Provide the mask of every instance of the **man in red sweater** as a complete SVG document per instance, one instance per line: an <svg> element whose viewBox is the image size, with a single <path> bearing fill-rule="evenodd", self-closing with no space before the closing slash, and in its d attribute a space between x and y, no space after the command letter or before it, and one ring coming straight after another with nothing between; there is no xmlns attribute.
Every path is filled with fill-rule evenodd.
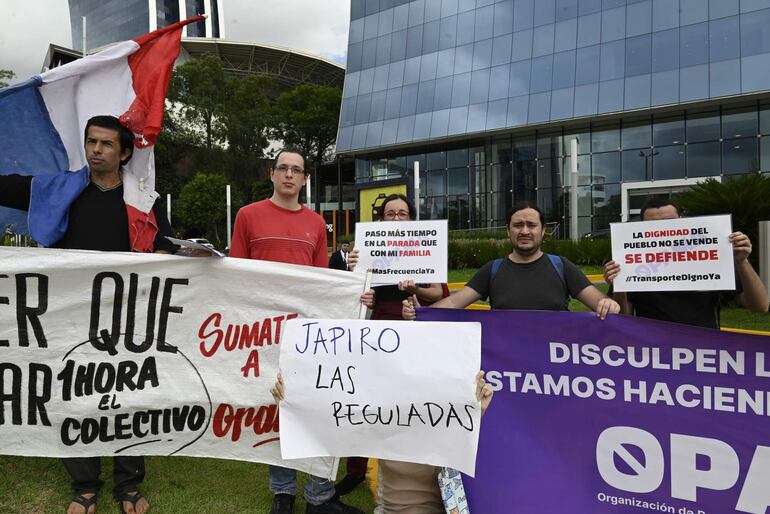
<svg viewBox="0 0 770 514"><path fill-rule="evenodd" d="M272 197L243 207L236 216L230 253L231 257L256 259L326 268L328 264L326 233L326 223L322 217L299 203L299 194L308 179L303 156L295 149L283 149L277 155L270 174L274 189ZM305 486L306 514L364 514L360 509L343 504L335 495L334 482L311 475ZM270 514L292 514L297 486L296 470L271 465L269 469L270 489L274 496Z"/></svg>

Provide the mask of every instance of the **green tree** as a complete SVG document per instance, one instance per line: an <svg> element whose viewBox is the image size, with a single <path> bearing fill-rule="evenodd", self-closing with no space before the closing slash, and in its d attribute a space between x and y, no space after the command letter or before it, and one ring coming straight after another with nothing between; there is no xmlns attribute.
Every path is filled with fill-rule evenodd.
<svg viewBox="0 0 770 514"><path fill-rule="evenodd" d="M196 232L210 240L214 245L221 248L225 245L226 223L226 192L227 179L221 174L212 174L197 173L181 190L177 211L179 219L184 225L187 233ZM234 206L240 204L239 194L233 194L232 202Z"/></svg>
<svg viewBox="0 0 770 514"><path fill-rule="evenodd" d="M319 165L335 141L339 117L342 92L341 89L305 84L296 87L290 91L281 94L276 101L273 117L273 137L280 140L287 146L294 146L300 149L313 166Z"/></svg>
<svg viewBox="0 0 770 514"><path fill-rule="evenodd" d="M222 134L227 141L229 149L235 150L243 154L261 156L264 149L268 144L268 126L271 108L270 101L270 96L275 89L275 82L268 77L262 77L251 75L229 78L225 87L225 95L221 118L221 128Z"/></svg>
<svg viewBox="0 0 770 514"><path fill-rule="evenodd" d="M249 191L251 183L259 177L264 149L269 145L269 126L271 110L270 98L274 93L276 85L271 78L249 75L230 78L226 84L222 113L219 119L220 138L227 143L228 156L226 170L227 177L241 190Z"/></svg>
<svg viewBox="0 0 770 514"><path fill-rule="evenodd" d="M758 222L764 220L770 220L770 176L757 173L730 178L726 177L721 183L712 178L705 181L680 194L676 199L686 216L725 214L732 214L733 229L741 231L748 235L754 245L758 244ZM758 256L754 251L751 256L752 262L757 263Z"/></svg>
<svg viewBox="0 0 770 514"><path fill-rule="evenodd" d="M259 201L271 197L273 192L273 186L272 181L268 178L262 180L256 181L251 184L251 201Z"/></svg>
<svg viewBox="0 0 770 514"><path fill-rule="evenodd" d="M4 69L0 69L0 88L4 88L9 86L9 80L11 80L15 77L15 73L13 71Z"/></svg>
<svg viewBox="0 0 770 514"><path fill-rule="evenodd" d="M222 113L225 96L225 75L222 61L216 56L212 54L205 54L199 59L193 59L176 68L172 76L168 91L168 99L172 102L182 118L190 125L192 130L196 130L203 134L207 148L212 148L217 140L219 131L218 118Z"/></svg>

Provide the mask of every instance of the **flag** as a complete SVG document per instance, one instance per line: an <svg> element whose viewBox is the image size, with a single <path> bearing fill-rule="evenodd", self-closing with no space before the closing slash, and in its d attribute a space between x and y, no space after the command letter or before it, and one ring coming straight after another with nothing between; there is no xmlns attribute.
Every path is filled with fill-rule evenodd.
<svg viewBox="0 0 770 514"><path fill-rule="evenodd" d="M182 28L188 24L203 20L204 16L196 16L131 40L118 43L100 52L45 72L17 85L0 90L0 174L15 174L39 176L56 175L51 185L69 176L57 177L68 172L82 171L86 165L83 143L85 123L95 115L114 115L136 135L133 156L123 171L124 198L129 216L129 225L147 220L158 194L154 191L155 179L153 147L161 129L166 92L180 47ZM0 229L10 227L16 233L29 233L26 212L0 207ZM31 212L32 238L46 246L57 242L52 240L62 230L36 234L34 219ZM58 210L64 213L64 230L68 203ZM132 245L138 235L131 234Z"/></svg>

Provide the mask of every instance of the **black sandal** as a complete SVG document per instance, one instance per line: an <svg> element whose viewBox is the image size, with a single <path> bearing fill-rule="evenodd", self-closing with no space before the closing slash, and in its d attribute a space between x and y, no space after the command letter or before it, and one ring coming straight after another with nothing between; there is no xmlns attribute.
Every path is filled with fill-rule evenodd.
<svg viewBox="0 0 770 514"><path fill-rule="evenodd" d="M97 495L95 495L90 498L85 497L81 494L79 494L72 499L72 503L76 503L84 507L85 511L84 510L85 514L89 514L90 507L95 506L97 502Z"/></svg>
<svg viewBox="0 0 770 514"><path fill-rule="evenodd" d="M144 497L138 492L135 494L123 493L117 498L119 505L120 513L123 514L127 514L127 513L123 506L123 502L130 502L136 510L136 504Z"/></svg>

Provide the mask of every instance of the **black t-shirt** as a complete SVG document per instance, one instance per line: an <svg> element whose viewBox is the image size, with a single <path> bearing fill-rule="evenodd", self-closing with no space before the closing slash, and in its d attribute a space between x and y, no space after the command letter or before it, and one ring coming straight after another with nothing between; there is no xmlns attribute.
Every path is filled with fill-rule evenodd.
<svg viewBox="0 0 770 514"><path fill-rule="evenodd" d="M591 284L585 275L570 261L562 257L566 287L547 255L543 254L540 258L532 262L523 264L515 263L508 258L504 258L492 281L490 289L490 278L493 261L486 263L471 279L466 285L479 293L482 299L489 297L491 309L568 311L569 296L574 297Z"/></svg>
<svg viewBox="0 0 770 514"><path fill-rule="evenodd" d="M70 206L68 226L63 238L52 246L56 248L109 251L130 251L128 217L123 199L123 185L104 192L90 182L85 189ZM27 211L29 206L32 176L9 175L0 177L0 205ZM159 227L154 242L154 249L175 252L177 247L164 237L172 235L171 228L161 203L156 199L153 209Z"/></svg>
<svg viewBox="0 0 770 514"><path fill-rule="evenodd" d="M727 301L733 298L742 291L742 286L736 273L736 291L677 291L655 292L635 292L627 293L628 300L632 303L635 316L684 324L708 328L719 329L720 310L722 301Z"/></svg>

